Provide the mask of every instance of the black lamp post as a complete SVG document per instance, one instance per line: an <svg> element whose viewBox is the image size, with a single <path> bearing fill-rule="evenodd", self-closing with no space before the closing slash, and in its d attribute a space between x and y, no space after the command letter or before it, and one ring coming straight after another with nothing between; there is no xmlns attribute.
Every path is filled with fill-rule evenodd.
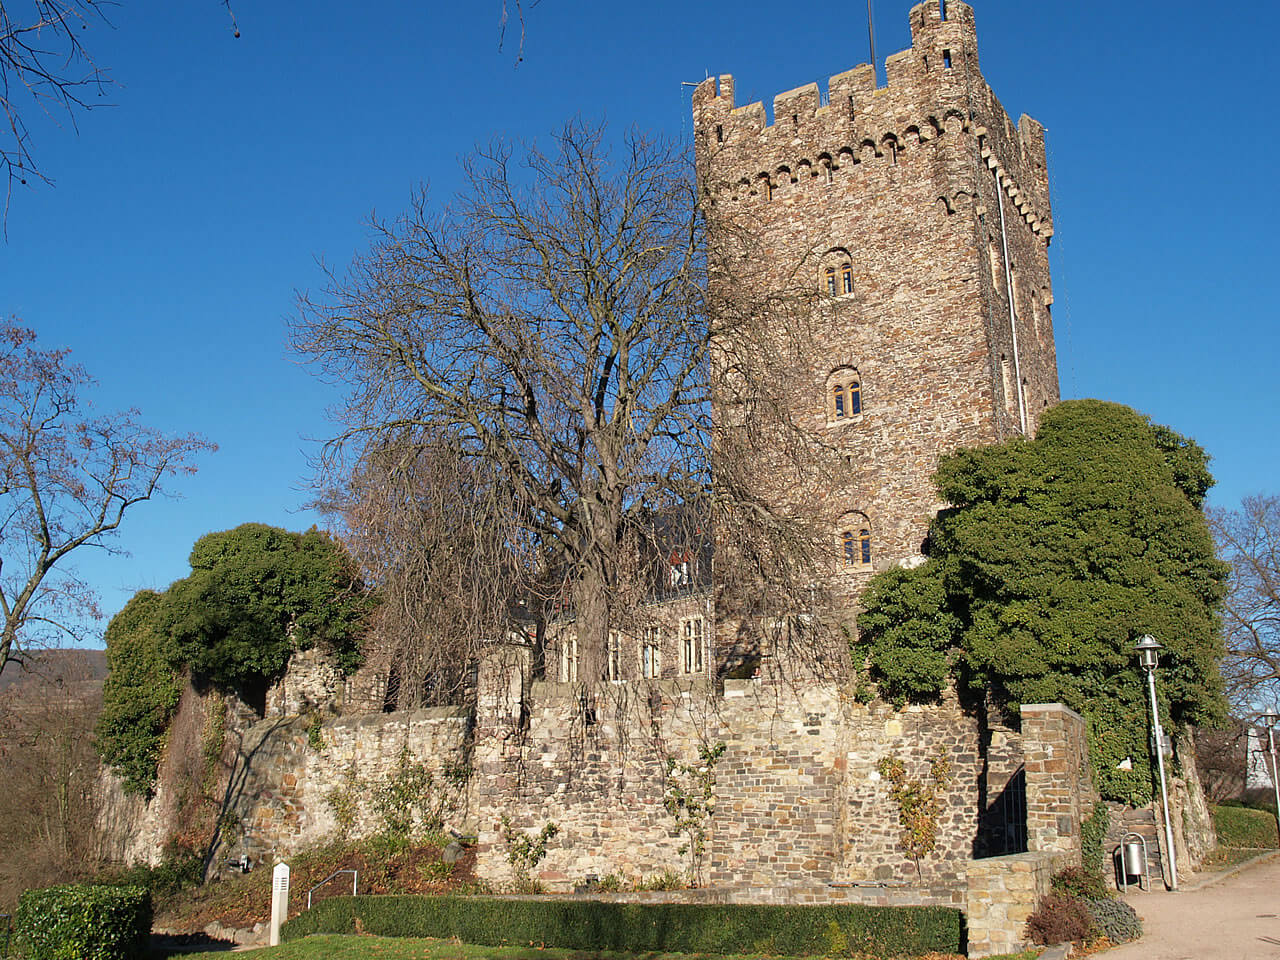
<svg viewBox="0 0 1280 960"><path fill-rule="evenodd" d="M1152 636L1147 635L1140 638L1135 647L1141 667L1146 671L1150 705L1152 728L1152 741L1158 766L1164 823L1165 843L1169 864L1168 886L1172 890L1177 890L1177 870L1163 759L1164 751L1164 736L1159 716L1155 685L1155 674L1158 664L1158 653L1163 647Z"/></svg>

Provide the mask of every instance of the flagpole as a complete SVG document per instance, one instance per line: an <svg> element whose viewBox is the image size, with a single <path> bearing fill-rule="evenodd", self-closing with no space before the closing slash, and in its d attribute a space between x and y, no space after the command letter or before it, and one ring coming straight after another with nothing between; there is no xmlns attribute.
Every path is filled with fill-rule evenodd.
<svg viewBox="0 0 1280 960"><path fill-rule="evenodd" d="M873 18L872 7L872 0L867 0L868 24L868 28L870 52L870 60L873 71L873 87L878 87L878 69L875 51Z"/></svg>

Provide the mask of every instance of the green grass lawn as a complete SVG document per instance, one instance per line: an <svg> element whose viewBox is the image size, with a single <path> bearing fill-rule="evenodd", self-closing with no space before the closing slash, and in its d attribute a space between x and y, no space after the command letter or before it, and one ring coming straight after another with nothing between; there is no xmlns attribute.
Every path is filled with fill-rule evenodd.
<svg viewBox="0 0 1280 960"><path fill-rule="evenodd" d="M485 947L428 939L360 936L317 935L276 947L252 951L253 960L746 960L715 955L654 953L634 954L599 951L590 952L524 947ZM227 960L227 952L173 955L202 960ZM1034 960L1040 951L1034 950L991 960ZM950 960L951 955L933 954L933 960ZM772 956L769 960L789 960Z"/></svg>

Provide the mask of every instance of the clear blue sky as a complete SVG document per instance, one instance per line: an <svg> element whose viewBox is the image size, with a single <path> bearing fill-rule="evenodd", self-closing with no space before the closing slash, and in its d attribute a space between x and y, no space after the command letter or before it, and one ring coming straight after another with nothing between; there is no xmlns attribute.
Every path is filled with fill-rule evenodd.
<svg viewBox="0 0 1280 960"><path fill-rule="evenodd" d="M862 7L658 0L637 4L544 0L528 10L524 60L516 67L516 34L498 50L499 0L441 3L232 0L243 36L236 41L220 0L121 0L110 28L92 27L82 39L121 84L107 96L116 105L79 118L79 132L33 121L39 161L58 184L16 193L0 255L0 310L37 329L45 346L68 346L99 380L101 407L138 406L149 423L170 431L199 431L221 446L182 487L183 499L143 505L127 520L120 542L132 558L81 557L80 567L112 614L140 587L162 588L187 572L186 555L197 536L251 520L304 529L308 439L326 435L324 407L334 397L289 357L284 334L296 290L320 286L319 258L340 268L366 244L368 215L399 213L418 182L445 198L459 183L457 160L481 140L545 135L575 114L685 137L689 129L687 82L723 71L736 75L739 104L826 77L868 59ZM1272 182L1280 144L1273 120L1280 4L975 1L983 70L1011 114L1030 113L1048 128L1056 233L1050 253L1054 274L1056 331L1063 397L1095 396L1127 403L1201 442L1214 455L1215 503L1229 506L1250 492L1276 492L1277 309L1269 286L1280 195ZM906 0L874 0L879 55L909 46Z"/></svg>

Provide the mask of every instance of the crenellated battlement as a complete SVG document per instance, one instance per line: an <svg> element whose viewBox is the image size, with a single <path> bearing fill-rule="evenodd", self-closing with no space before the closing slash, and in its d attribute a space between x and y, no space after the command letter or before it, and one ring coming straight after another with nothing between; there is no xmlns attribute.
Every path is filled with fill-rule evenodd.
<svg viewBox="0 0 1280 960"><path fill-rule="evenodd" d="M772 123L762 101L737 106L733 75L721 74L699 84L692 97L700 177L711 202L776 199L787 190L811 182L822 184L859 172L859 165L918 163L922 152L929 156L931 170L967 158L974 171L984 164L995 172L1011 203L1033 232L1047 242L1052 233L1042 126L1024 115L1015 127L980 73L974 11L966 3L931 0L911 8L912 47L886 58L887 84L878 87L872 66L865 63L829 78L825 98L816 82L776 94L772 103ZM958 182L940 196L974 195L973 188Z"/></svg>

